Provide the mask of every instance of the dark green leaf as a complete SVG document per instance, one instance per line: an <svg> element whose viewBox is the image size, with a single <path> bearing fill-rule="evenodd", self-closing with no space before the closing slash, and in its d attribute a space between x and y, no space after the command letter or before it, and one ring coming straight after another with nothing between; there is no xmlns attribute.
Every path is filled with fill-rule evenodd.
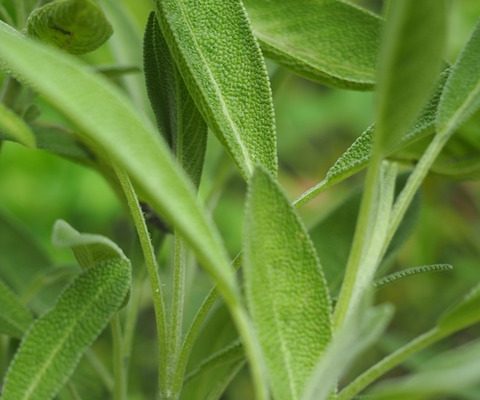
<svg viewBox="0 0 480 400"><path fill-rule="evenodd" d="M248 303L264 354L271 381L271 386L276 399L296 399L300 398L307 380L331 338L330 302L327 286L315 250L306 230L287 199L270 175L258 167L250 181L244 232L244 268Z"/></svg>
<svg viewBox="0 0 480 400"><path fill-rule="evenodd" d="M244 3L252 22L254 32L260 43L265 54L277 62L285 66L301 76L326 84L338 87L358 89L371 89L375 82L376 63L380 41L381 19L366 11L342 1L332 0L313 1L309 0L246 0Z"/></svg>

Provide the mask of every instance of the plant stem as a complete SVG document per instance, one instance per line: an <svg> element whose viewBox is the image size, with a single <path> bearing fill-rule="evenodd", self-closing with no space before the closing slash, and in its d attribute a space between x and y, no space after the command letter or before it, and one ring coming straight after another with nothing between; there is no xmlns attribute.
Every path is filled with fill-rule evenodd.
<svg viewBox="0 0 480 400"><path fill-rule="evenodd" d="M124 364L123 338L120 317L118 312L113 316L111 324L113 348L113 358L114 380L114 385L113 400L127 400L127 385Z"/></svg>
<svg viewBox="0 0 480 400"><path fill-rule="evenodd" d="M336 400L348 400L352 399L360 392L380 377L400 364L412 355L420 351L445 337L447 334L440 332L438 329L434 328L417 337L393 353L392 353L370 368L359 376L339 393Z"/></svg>
<svg viewBox="0 0 480 400"><path fill-rule="evenodd" d="M151 288L157 331L157 343L160 355L159 366L159 377L160 397L167 400L170 396L167 389L168 366L166 320L164 299L162 287L158 271L157 261L145 220L142 213L136 193L127 174L115 166L115 171L126 198L127 202L140 242L145 261L146 268L148 273Z"/></svg>
<svg viewBox="0 0 480 400"><path fill-rule="evenodd" d="M91 348L90 347L85 354L86 359L90 365L104 384L108 391L112 392L114 387L114 380L109 371Z"/></svg>
<svg viewBox="0 0 480 400"><path fill-rule="evenodd" d="M2 103L10 109L15 110L16 102L18 94L21 89L21 85L17 80L10 76L6 76L0 95L0 103Z"/></svg>

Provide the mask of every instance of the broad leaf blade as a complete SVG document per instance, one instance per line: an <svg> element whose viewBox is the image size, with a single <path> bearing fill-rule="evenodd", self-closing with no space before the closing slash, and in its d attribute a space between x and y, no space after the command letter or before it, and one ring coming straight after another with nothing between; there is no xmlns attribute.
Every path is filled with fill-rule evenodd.
<svg viewBox="0 0 480 400"><path fill-rule="evenodd" d="M313 1L309 0L246 0L244 3L252 22L253 30L266 55L300 75L318 82L342 88L371 89L375 82L376 63L380 41L381 19L372 14L345 2L334 0Z"/></svg>
<svg viewBox="0 0 480 400"><path fill-rule="evenodd" d="M144 67L148 94L159 127L166 140L173 148L180 163L197 187L200 181L206 147L207 127L188 92L174 62L171 58L167 44L160 30L155 14L152 12L149 17L145 33L144 44Z"/></svg>
<svg viewBox="0 0 480 400"><path fill-rule="evenodd" d="M17 338L21 338L29 326L33 321L33 317L31 313L20 300L14 292L0 280L0 334L5 334Z"/></svg>
<svg viewBox="0 0 480 400"><path fill-rule="evenodd" d="M260 343L263 349L272 384L272 389L276 399L298 399L302 393L307 380L331 338L330 302L327 286L314 248L303 225L286 198L272 178L262 168L257 168L250 182L244 231L245 245L245 276L247 297L254 324L258 332Z"/></svg>
<svg viewBox="0 0 480 400"><path fill-rule="evenodd" d="M231 292L234 285L233 272L229 266L225 250L214 227L203 211L195 197L192 185L175 163L167 147L148 121L133 111L130 103L113 87L100 77L92 75L80 62L51 48L30 41L3 23L0 23L0 68L14 73L18 78L34 87L50 103L70 119L79 129L79 135L90 144L100 149L126 170L152 206L183 234L194 250L201 262L217 280L222 293ZM30 67L36 65L35 70Z"/></svg>
<svg viewBox="0 0 480 400"><path fill-rule="evenodd" d="M375 134L377 150L384 154L399 142L412 124L431 93L441 67L443 50L445 39L446 23L445 2L441 0L425 0L420 2L413 0L391 1L385 27L378 71L377 112Z"/></svg>
<svg viewBox="0 0 480 400"><path fill-rule="evenodd" d="M480 106L480 59L478 55L480 52L480 22L476 27L470 39L453 67L443 92L438 110L437 119L437 130L440 132L451 132L469 118Z"/></svg>
<svg viewBox="0 0 480 400"><path fill-rule="evenodd" d="M250 29L246 14L240 0L219 1L211 0L199 2L195 0L156 0L158 19L166 40L186 85L207 123L227 149L237 164L244 177L250 177L256 162L261 164L274 175L277 169L276 148L273 108L267 73L261 53Z"/></svg>
<svg viewBox="0 0 480 400"><path fill-rule="evenodd" d="M18 116L12 111L2 104L0 102L0 135L5 135L9 138L19 142L29 147L35 147L35 137L29 126Z"/></svg>
<svg viewBox="0 0 480 400"><path fill-rule="evenodd" d="M18 400L51 399L58 391L73 372L81 356L103 329L115 311L119 309L124 300L130 285L130 264L123 260L111 260L95 268L91 268L77 278L61 296L53 309L35 322L25 337L6 375L3 391L2 400Z"/></svg>

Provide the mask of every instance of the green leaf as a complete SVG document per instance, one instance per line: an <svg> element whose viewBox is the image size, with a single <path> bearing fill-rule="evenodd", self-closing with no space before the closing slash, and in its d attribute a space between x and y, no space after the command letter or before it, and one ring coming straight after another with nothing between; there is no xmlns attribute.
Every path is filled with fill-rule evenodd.
<svg viewBox="0 0 480 400"><path fill-rule="evenodd" d="M431 398L448 398L446 396L450 394L454 395L463 390L480 382L480 342L476 341L462 346L458 348L442 353L422 364L420 371L408 376L396 379L387 380L376 386L368 395L375 399L402 400L406 399L417 400L423 400Z"/></svg>
<svg viewBox="0 0 480 400"><path fill-rule="evenodd" d="M0 104L0 135L5 135L9 138L19 142L29 147L35 147L36 142L35 137L29 126L16 114L8 108L1 103Z"/></svg>
<svg viewBox="0 0 480 400"><path fill-rule="evenodd" d="M27 20L27 30L29 35L36 38L44 42L52 44L73 54L82 54L93 51L102 45L112 35L113 31L111 26L100 7L93 0L56 0L34 10Z"/></svg>
<svg viewBox="0 0 480 400"><path fill-rule="evenodd" d="M122 305L130 287L131 275L130 262L119 251L118 247L107 239L96 235L79 234L63 222L55 224L55 241L64 244L70 243L75 253L78 245L86 252L90 251L89 259L92 263L62 294L53 308L34 323L24 338L7 373L4 384L2 400L52 399L73 372L82 355L102 331L112 316ZM105 257L106 252L98 252L99 247L105 248L111 246L110 258Z"/></svg>
<svg viewBox="0 0 480 400"><path fill-rule="evenodd" d="M148 19L144 42L144 66L148 95L161 132L167 141L173 148L180 163L197 187L200 181L206 147L207 127L188 92L175 64L170 55L169 50L160 30L155 14L152 12Z"/></svg>
<svg viewBox="0 0 480 400"><path fill-rule="evenodd" d="M339 380L348 370L354 361L367 349L371 346L376 343L387 327L393 315L393 307L388 304L385 304L364 310L353 318L349 319L343 327L338 331L328 347L325 354L319 361L313 373L310 377L307 387L302 397L302 400L326 400L334 389Z"/></svg>
<svg viewBox="0 0 480 400"><path fill-rule="evenodd" d="M105 154L126 171L142 192L145 200L183 235L192 247L201 262L215 278L223 295L230 296L235 290L235 279L224 248L216 230L197 200L192 185L173 159L167 147L148 120L134 112L131 105L119 91L101 77L94 75L79 61L52 48L35 43L22 36L5 24L0 23L0 68L12 72L22 81L28 84L45 97L48 102L72 121L78 129L79 136L90 145ZM30 67L36 65L35 70Z"/></svg>
<svg viewBox="0 0 480 400"><path fill-rule="evenodd" d="M401 270L380 278L374 281L374 286L377 288L381 288L397 281L404 278L413 276L419 274L435 272L439 272L450 271L453 269L453 266L449 264L431 264L433 265L428 265L413 267Z"/></svg>
<svg viewBox="0 0 480 400"><path fill-rule="evenodd" d="M375 82L376 62L378 53L382 23L380 18L362 9L342 1L332 0L313 1L309 0L245 0L245 5L252 23L254 33L258 39L265 54L277 62L285 66L301 76L318 82L337 87L363 90L372 88Z"/></svg>
<svg viewBox="0 0 480 400"><path fill-rule="evenodd" d="M227 149L244 177L250 177L256 163L260 163L274 175L277 169L275 130L273 107L266 69L260 50L251 32L245 11L240 0L219 1L211 0L199 2L195 0L156 0L157 17L168 46L188 89L207 123Z"/></svg>
<svg viewBox="0 0 480 400"><path fill-rule="evenodd" d="M437 130L440 132L452 132L469 118L480 106L480 60L478 56L480 49L480 22L476 27L470 39L454 65L443 92L438 110L437 119Z"/></svg>
<svg viewBox="0 0 480 400"><path fill-rule="evenodd" d="M31 313L20 300L14 292L0 280L0 309L2 310L0 314L0 334L5 334L17 338L21 338L29 326L33 321L33 317Z"/></svg>
<svg viewBox="0 0 480 400"><path fill-rule="evenodd" d="M478 285L470 291L461 301L446 311L440 318L437 324L438 328L448 334L458 331L474 324L480 322L480 285Z"/></svg>
<svg viewBox="0 0 480 400"><path fill-rule="evenodd" d="M271 381L271 386L276 399L298 399L303 391L307 380L331 338L330 300L326 283L314 248L302 223L285 196L269 174L261 168L257 168L249 183L249 193L246 208L246 218L244 230L244 261L246 292L249 306L264 354Z"/></svg>
<svg viewBox="0 0 480 400"><path fill-rule="evenodd" d="M429 97L440 72L446 31L446 17L445 2L441 0L427 0L419 2L414 0L390 1L380 55L378 71L377 110L375 134L375 140L378 151L384 154L389 152L393 147L399 143L404 135L411 126Z"/></svg>

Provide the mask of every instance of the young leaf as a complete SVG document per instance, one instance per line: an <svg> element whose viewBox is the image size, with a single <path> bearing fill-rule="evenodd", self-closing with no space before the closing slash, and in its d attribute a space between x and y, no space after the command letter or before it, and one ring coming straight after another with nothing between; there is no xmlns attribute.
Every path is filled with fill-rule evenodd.
<svg viewBox="0 0 480 400"><path fill-rule="evenodd" d="M478 285L470 291L460 302L449 309L442 315L437 324L439 329L446 332L455 332L472 325L480 321L480 285Z"/></svg>
<svg viewBox="0 0 480 400"><path fill-rule="evenodd" d="M8 108L1 103L0 104L0 135L5 135L9 138L19 142L29 147L35 147L35 137L29 126L16 114Z"/></svg>
<svg viewBox="0 0 480 400"><path fill-rule="evenodd" d="M144 44L144 66L147 90L158 125L167 142L172 146L180 163L197 187L200 181L206 147L207 127L188 92L174 62L169 54L169 50L160 30L155 14L152 12L149 17L145 33Z"/></svg>
<svg viewBox="0 0 480 400"><path fill-rule="evenodd" d="M34 10L27 21L27 28L28 34L45 42L59 47L73 54L83 54L94 50L102 45L112 35L113 31L111 26L100 7L91 0L57 0L44 5Z"/></svg>
<svg viewBox="0 0 480 400"><path fill-rule="evenodd" d="M20 300L14 292L0 280L0 334L5 334L17 338L21 338L29 326L33 321L33 317L31 313Z"/></svg>
<svg viewBox="0 0 480 400"><path fill-rule="evenodd" d="M254 33L258 39L265 54L269 57L300 75L318 82L338 87L364 90L372 88L375 82L375 72L382 24L380 18L357 7L342 1L332 0L315 1L307 0L245 0L245 5L252 23Z"/></svg>
<svg viewBox="0 0 480 400"><path fill-rule="evenodd" d="M275 130L273 108L266 69L260 50L252 34L245 11L240 0L219 1L211 0L199 2L195 0L156 0L157 15L163 34L187 87L208 125L219 138L235 161L244 177L251 176L255 163L260 163L274 175L277 169Z"/></svg>
<svg viewBox="0 0 480 400"><path fill-rule="evenodd" d="M271 386L276 399L299 399L307 380L331 338L330 302L327 286L314 248L302 223L285 196L269 174L261 168L257 168L250 180L244 231L244 260L246 291L249 306L264 354L271 381Z"/></svg>
<svg viewBox="0 0 480 400"><path fill-rule="evenodd" d="M476 27L470 39L452 69L441 98L436 121L438 131L451 133L471 116L480 106L480 60L478 56L480 49L480 22Z"/></svg>
<svg viewBox="0 0 480 400"><path fill-rule="evenodd" d="M441 67L446 27L446 17L445 2L441 0L427 0L419 2L414 0L390 1L379 62L378 75L377 112L375 134L376 150L384 154L391 150L393 146L397 145L412 124L431 93Z"/></svg>
<svg viewBox="0 0 480 400"><path fill-rule="evenodd" d="M196 199L192 186L185 175L175 163L167 147L150 123L135 112L130 104L121 93L101 77L91 74L87 68L77 60L52 48L33 42L22 36L7 25L0 23L0 68L12 72L22 81L34 87L47 101L71 120L78 128L78 132L81 138L105 154L124 169L141 190L144 197L158 213L179 230L190 244L201 262L215 278L223 295L231 296L235 286L233 273L218 234Z"/></svg>

